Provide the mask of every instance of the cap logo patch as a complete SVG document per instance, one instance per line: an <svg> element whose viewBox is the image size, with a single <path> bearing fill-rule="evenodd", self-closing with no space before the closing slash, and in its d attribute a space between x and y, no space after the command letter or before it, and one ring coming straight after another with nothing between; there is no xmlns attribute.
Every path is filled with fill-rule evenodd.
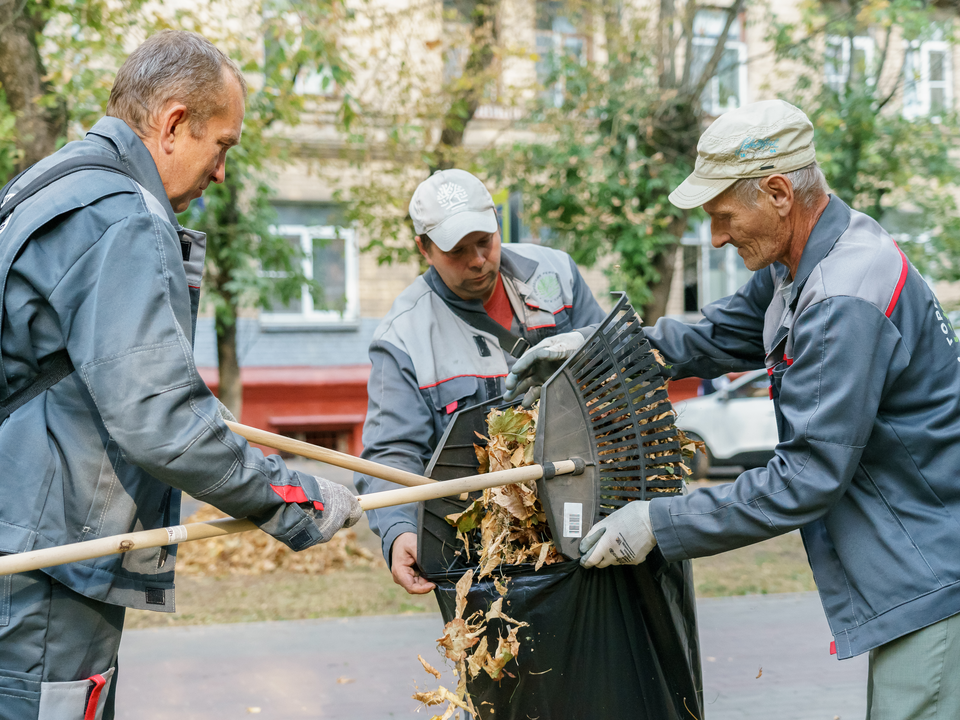
<svg viewBox="0 0 960 720"><path fill-rule="evenodd" d="M465 205L468 199L466 190L461 186L454 183L448 182L443 184L438 188L437 195L437 201L441 208L448 211L462 205Z"/></svg>
<svg viewBox="0 0 960 720"><path fill-rule="evenodd" d="M748 137L743 141L738 149L738 155L740 159L753 158L767 154L776 154L778 151L779 139L771 139L767 138L757 139Z"/></svg>

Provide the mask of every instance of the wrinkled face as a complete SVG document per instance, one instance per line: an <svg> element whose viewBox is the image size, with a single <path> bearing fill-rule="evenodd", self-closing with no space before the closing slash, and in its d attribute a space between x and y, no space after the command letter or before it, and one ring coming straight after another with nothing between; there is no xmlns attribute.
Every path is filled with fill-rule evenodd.
<svg viewBox="0 0 960 720"><path fill-rule="evenodd" d="M210 183L223 183L225 175L225 159L228 148L239 144L244 114L244 101L240 84L234 76L225 69L227 80L224 92L226 96L221 104L225 108L222 112L209 118L200 138L195 137L186 125L179 127L170 168L164 183L174 211L178 213L186 210L192 200L199 198Z"/></svg>
<svg viewBox="0 0 960 720"><path fill-rule="evenodd" d="M492 234L479 231L468 234L450 251L444 252L432 244L427 251L423 253L428 264L436 269L446 286L460 298L466 300L478 299L485 302L492 296L496 286L500 264L501 239L499 230Z"/></svg>
<svg viewBox="0 0 960 720"><path fill-rule="evenodd" d="M729 243L736 247L747 268L752 271L764 268L776 261L785 262L790 248L791 234L789 227L773 205L769 194L760 191L757 207L749 207L742 204L732 192L726 192L704 204L703 208L711 218L712 245L718 249Z"/></svg>

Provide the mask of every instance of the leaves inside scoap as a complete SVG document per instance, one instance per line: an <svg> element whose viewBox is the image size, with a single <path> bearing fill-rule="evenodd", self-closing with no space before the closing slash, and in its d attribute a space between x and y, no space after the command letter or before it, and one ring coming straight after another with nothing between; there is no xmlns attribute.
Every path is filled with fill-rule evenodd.
<svg viewBox="0 0 960 720"><path fill-rule="evenodd" d="M455 663L454 673L459 680L455 694L442 687L434 693L418 693L413 697L428 704L449 703L443 715L435 715L429 720L448 720L459 708L479 717L467 692L466 681L485 671L493 681L511 673L505 667L520 654L518 630L528 625L504 614L502 609L510 578L493 575L500 566L532 563L535 571L564 559L554 545L535 483L531 481L486 490L462 512L448 515L446 519L456 530L468 563L479 545L477 572L468 569L457 584L456 617L446 625L437 646ZM477 435L486 445L474 444L479 473L495 472L533 464L538 404L528 411L518 407L490 411L487 418L488 436ZM467 595L475 579L491 577L499 596L485 616L479 611L463 619ZM655 458L674 454L670 452L657 453L655 446L669 440L646 443L647 457L655 463L648 467L647 480L653 480L665 476L687 476L691 472L684 463L668 462L657 466ZM486 634L487 622L501 621L508 633L499 635L496 649L491 649ZM675 438L679 440L683 458L693 457L701 443L690 441L675 427ZM654 416L647 422L654 423L674 416L672 410ZM598 448L602 463L604 444L600 438ZM637 410L643 412L655 409L655 404Z"/></svg>

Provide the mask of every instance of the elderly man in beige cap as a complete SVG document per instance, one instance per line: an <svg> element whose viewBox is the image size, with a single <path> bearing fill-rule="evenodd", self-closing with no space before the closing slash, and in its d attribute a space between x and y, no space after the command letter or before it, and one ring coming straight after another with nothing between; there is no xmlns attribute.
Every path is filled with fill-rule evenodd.
<svg viewBox="0 0 960 720"><path fill-rule="evenodd" d="M687 495L629 504L591 528L581 546L585 567L641 563L655 547L668 562L716 554L800 529L834 639L830 648L841 660L869 651L867 719L960 718L960 411L960 346L929 286L878 223L830 195L815 159L812 125L802 111L780 100L751 104L718 118L701 137L695 170L670 197L682 209L701 205L710 217L714 247L732 244L755 275L735 294L703 308L704 319L693 326L663 318L646 335L664 356L672 377L706 377L767 367L781 442L768 466L745 471L734 483L697 490Z"/></svg>

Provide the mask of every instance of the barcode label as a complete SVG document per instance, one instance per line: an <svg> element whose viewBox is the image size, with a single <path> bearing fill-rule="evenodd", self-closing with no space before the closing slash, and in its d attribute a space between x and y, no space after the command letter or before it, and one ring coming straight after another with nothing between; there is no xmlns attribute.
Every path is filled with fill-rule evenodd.
<svg viewBox="0 0 960 720"><path fill-rule="evenodd" d="M563 525L564 529L563 536L567 538L578 538L582 536L582 503L564 503L563 514Z"/></svg>

